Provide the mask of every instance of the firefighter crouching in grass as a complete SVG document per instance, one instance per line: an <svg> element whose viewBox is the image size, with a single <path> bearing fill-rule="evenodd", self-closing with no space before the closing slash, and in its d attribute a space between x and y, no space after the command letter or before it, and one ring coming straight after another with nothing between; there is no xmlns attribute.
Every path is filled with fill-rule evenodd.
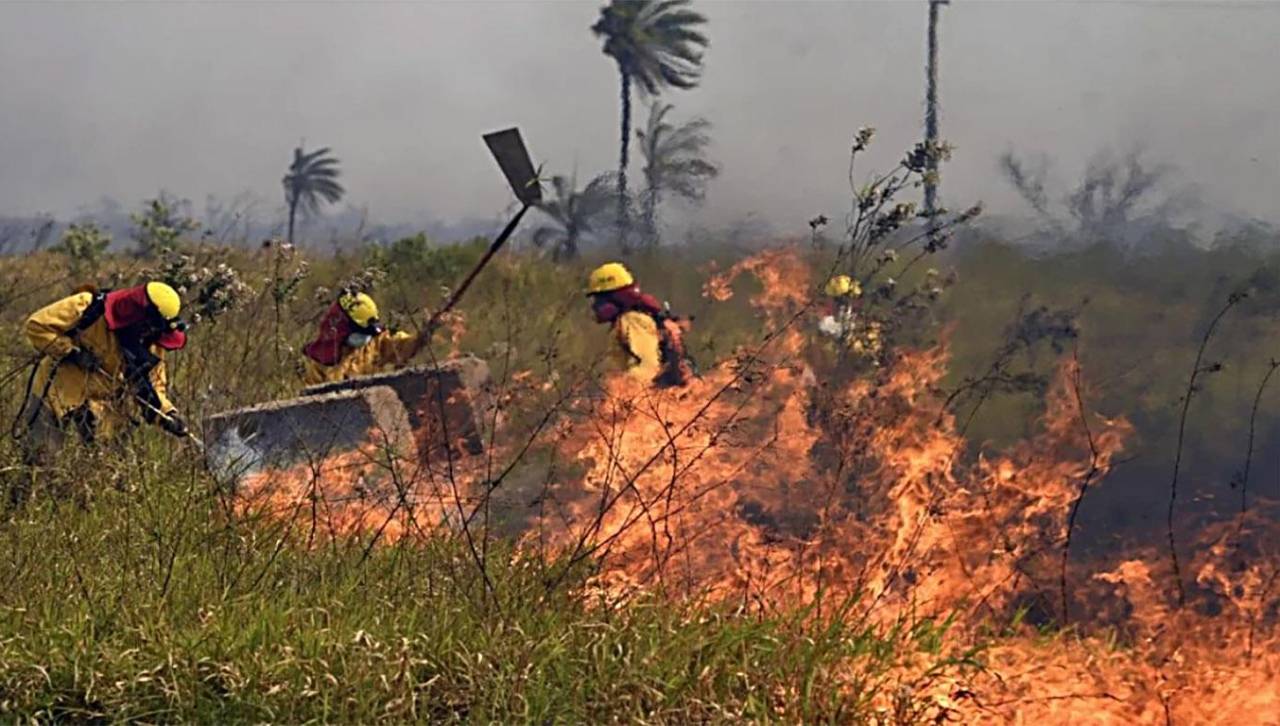
<svg viewBox="0 0 1280 726"><path fill-rule="evenodd" d="M842 274L830 278L822 289L825 295L824 314L818 324L818 331L832 340L838 353L842 356L847 355L866 356L874 359L882 351L881 324L860 314L862 303L862 288L857 280Z"/></svg>
<svg viewBox="0 0 1280 726"><path fill-rule="evenodd" d="M590 274L586 293L591 299L596 322L610 325L616 345L614 349L619 363L631 376L659 387L685 386L694 373L683 343L684 329L654 297L641 291L629 270L619 262L603 264Z"/></svg>
<svg viewBox="0 0 1280 726"><path fill-rule="evenodd" d="M861 295L861 288L858 282L847 275L837 275L828 280L824 288L824 293L827 299L824 308L825 315L819 320L818 328L821 333L833 338L842 339L853 329L856 312L856 304Z"/></svg>
<svg viewBox="0 0 1280 726"><path fill-rule="evenodd" d="M379 320L377 304L366 293L349 291L343 292L322 318L317 337L305 347L303 382L309 386L383 372L405 366L430 340L430 330L417 334L387 330Z"/></svg>
<svg viewBox="0 0 1280 726"><path fill-rule="evenodd" d="M47 465L71 433L88 445L112 439L137 421L137 416L181 438L188 435L187 427L168 398L164 354L185 347L185 325L178 317L182 303L176 291L164 283L152 282L123 290L78 292L36 311L25 322L26 339L41 356L29 380L27 394L13 433L23 439L24 458L29 465Z"/></svg>

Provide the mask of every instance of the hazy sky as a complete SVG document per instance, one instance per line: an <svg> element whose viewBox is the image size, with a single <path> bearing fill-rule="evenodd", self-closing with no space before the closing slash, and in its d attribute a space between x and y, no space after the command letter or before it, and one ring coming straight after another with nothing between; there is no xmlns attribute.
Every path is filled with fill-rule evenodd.
<svg viewBox="0 0 1280 726"><path fill-rule="evenodd" d="M0 7L0 213L70 212L107 194L132 205L163 187L201 203L207 192L227 196L249 188L277 201L281 176L295 142L332 146L342 161L350 199L386 220L495 216L510 197L480 138L481 133L517 123L547 169L587 177L616 163L617 72L588 30L600 2L320 3L7 3ZM994 213L1022 211L996 172L996 156L1007 148L1050 153L1067 181L1099 147L1122 150L1136 143L1179 169L1181 183L1196 183L1212 205L1271 218L1280 170L1280 3L955 1L943 11L941 30L943 133L958 149L944 176L944 197L955 205L983 198ZM715 123L714 157L724 166L703 213L715 222L753 211L783 229L800 228L816 212L841 213L847 206L847 150L853 130L866 123L881 130L872 162L889 165L920 134L926 6L923 0L887 2L701 2L712 41L701 88L670 95L678 116L703 115Z"/></svg>

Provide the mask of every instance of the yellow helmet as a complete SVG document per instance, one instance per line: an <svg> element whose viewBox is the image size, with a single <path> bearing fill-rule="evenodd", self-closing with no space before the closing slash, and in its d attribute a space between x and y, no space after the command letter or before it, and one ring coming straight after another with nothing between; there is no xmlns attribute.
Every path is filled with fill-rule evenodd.
<svg viewBox="0 0 1280 726"><path fill-rule="evenodd" d="M826 296L835 297L849 296L856 297L861 296L861 291L860 284L847 275L839 275L829 279L824 288Z"/></svg>
<svg viewBox="0 0 1280 726"><path fill-rule="evenodd" d="M172 321L178 317L181 307L181 301L177 292L170 286L162 282L153 281L146 284L145 289L147 298L164 320Z"/></svg>
<svg viewBox="0 0 1280 726"><path fill-rule="evenodd" d="M367 327L378 318L378 307L371 297L364 293L347 293L340 296L339 301L339 306L358 327Z"/></svg>
<svg viewBox="0 0 1280 726"><path fill-rule="evenodd" d="M623 264L615 262L611 262L600 266L590 273L587 291L588 295L608 292L628 287L634 283L634 278Z"/></svg>

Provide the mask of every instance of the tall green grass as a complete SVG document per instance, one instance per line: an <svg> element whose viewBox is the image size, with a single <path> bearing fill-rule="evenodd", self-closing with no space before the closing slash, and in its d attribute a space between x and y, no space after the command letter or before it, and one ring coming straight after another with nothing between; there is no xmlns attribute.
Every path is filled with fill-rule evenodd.
<svg viewBox="0 0 1280 726"><path fill-rule="evenodd" d="M948 652L944 624L922 621L881 629L810 611L769 615L677 604L655 596L610 609L588 594L586 568L563 577L560 566L502 548L489 558L488 587L459 540L375 548L366 559L364 542L329 543L309 549L281 541L278 527L229 517L202 472L173 455L166 442L151 440L142 455L96 462L106 480L118 478L119 489L94 480L95 493L81 502L42 496L0 528L6 555L0 566L0 718L72 721L355 723L388 720L501 722L704 721L848 721L868 717L874 695L899 689L897 666L923 660L948 673L968 662L968 654ZM87 474L83 459L51 475L50 480Z"/></svg>

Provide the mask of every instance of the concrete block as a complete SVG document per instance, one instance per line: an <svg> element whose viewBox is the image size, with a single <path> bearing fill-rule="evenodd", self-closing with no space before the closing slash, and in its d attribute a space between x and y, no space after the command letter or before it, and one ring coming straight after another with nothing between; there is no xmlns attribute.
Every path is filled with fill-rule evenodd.
<svg viewBox="0 0 1280 726"><path fill-rule="evenodd" d="M490 404L490 376L487 363L473 356L463 356L438 363L415 366L393 372L304 388L304 395L323 395L385 387L395 392L404 407L415 438L420 463L426 466L440 463L448 456L458 457L483 453L485 413Z"/></svg>
<svg viewBox="0 0 1280 726"><path fill-rule="evenodd" d="M366 451L376 447L397 451L402 456L417 457L413 433L404 407L395 391L387 387L374 386L355 390L342 391L272 402L215 415L206 419L204 429L209 467L221 481L234 482L262 472L311 465L355 451Z"/></svg>
<svg viewBox="0 0 1280 726"><path fill-rule="evenodd" d="M226 412L207 418L204 427L208 464L219 480L231 485L250 479L260 481L264 475L276 473L295 478L306 472L364 470L373 458L386 459L383 468L394 468L402 485L405 478L420 479L443 468L447 461L484 452L483 415L489 401L489 371L483 360L468 356L434 366L426 365L304 389L302 396Z"/></svg>

